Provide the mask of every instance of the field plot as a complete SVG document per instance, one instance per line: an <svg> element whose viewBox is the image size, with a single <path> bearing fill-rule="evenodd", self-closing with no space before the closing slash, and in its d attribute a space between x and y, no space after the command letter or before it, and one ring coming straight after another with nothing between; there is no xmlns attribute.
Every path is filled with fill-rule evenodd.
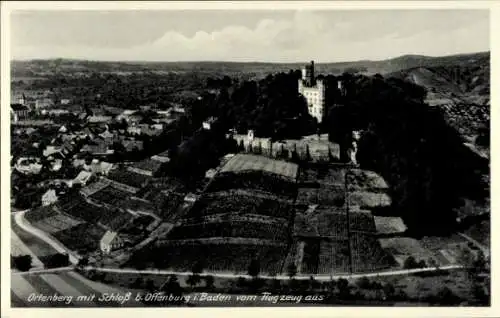
<svg viewBox="0 0 500 318"><path fill-rule="evenodd" d="M41 257L51 255L58 253L55 249L44 241L33 235L25 231L18 226L13 218L11 220L11 227L12 231L16 234L20 241L22 241L26 247L34 253L37 257Z"/></svg>
<svg viewBox="0 0 500 318"><path fill-rule="evenodd" d="M230 190L232 191L223 191L211 193L202 196L190 211L188 217L194 217L227 214L255 214L279 218L283 218L288 219L292 213L290 202L283 200L279 200L276 196L268 195L254 191Z"/></svg>
<svg viewBox="0 0 500 318"><path fill-rule="evenodd" d="M212 222L206 222L199 224L189 224L177 227L174 228L169 234L169 239L201 238L214 237L243 237L276 240L285 242L288 234L287 227L277 223L250 222L243 220L233 220L228 221Z"/></svg>
<svg viewBox="0 0 500 318"><path fill-rule="evenodd" d="M379 190L388 189L388 185L384 179L379 175L373 171L357 169L351 169L349 174L350 176L349 181L349 185L358 189L371 190L375 190L375 191Z"/></svg>
<svg viewBox="0 0 500 318"><path fill-rule="evenodd" d="M381 234L400 233L405 232L407 228L401 218L397 217L392 217L374 216L375 225L376 225L377 232Z"/></svg>
<svg viewBox="0 0 500 318"><path fill-rule="evenodd" d="M450 262L445 259L436 256L437 248L435 252L423 246L423 244L418 240L412 238L406 237L398 237L394 238L388 238L378 239L383 249L393 255L400 265L403 265L407 257L412 256L417 260L424 260L427 262L428 259L435 259L444 262L440 265L448 265Z"/></svg>
<svg viewBox="0 0 500 318"><path fill-rule="evenodd" d="M317 184L337 186L344 186L345 182L345 168L339 167L334 167L326 168L328 167L321 168L317 168L307 167L300 170L298 181L299 183L308 184Z"/></svg>
<svg viewBox="0 0 500 318"><path fill-rule="evenodd" d="M36 254L27 247L19 238L15 232L11 230L11 253L9 253L13 256L30 255L32 258L32 267L35 268L43 268L44 266L40 259L36 256Z"/></svg>
<svg viewBox="0 0 500 318"><path fill-rule="evenodd" d="M71 228L78 225L82 223L82 221L76 220L65 215L61 214L56 214L58 215L51 216L35 222L31 224L45 232L49 233L53 233Z"/></svg>
<svg viewBox="0 0 500 318"><path fill-rule="evenodd" d="M387 194L383 193L372 192L366 191L353 191L348 194L348 198L350 205L353 205L362 207L367 208L382 207L386 207L391 205L391 198Z"/></svg>
<svg viewBox="0 0 500 318"><path fill-rule="evenodd" d="M130 195L130 193L117 189L117 188L110 185L96 192L89 196L89 198L93 201L99 202L111 205L115 205L120 202L126 200Z"/></svg>
<svg viewBox="0 0 500 318"><path fill-rule="evenodd" d="M339 206L343 206L345 202L345 190L343 186L339 185L335 186L331 185L322 185L321 187L315 188L310 188L302 187L298 189L298 193L296 201L297 204L306 205L317 204L324 205Z"/></svg>
<svg viewBox="0 0 500 318"><path fill-rule="evenodd" d="M99 299L103 293L118 293L123 295L129 290L125 290L89 280L79 274L74 272L68 271L64 272L45 274L11 274L11 283L12 307L19 307L102 307L137 306L142 305L134 301L129 301L122 305L116 301L107 302L99 301ZM30 301L28 297L32 294L42 294L48 296L57 294L66 297L58 301ZM86 298L78 296L91 296L96 295L92 298ZM71 300L68 299L72 296Z"/></svg>
<svg viewBox="0 0 500 318"><path fill-rule="evenodd" d="M98 248L100 240L106 231L100 227L89 223L82 223L78 225L78 226L58 232L52 234L54 237L71 250L85 253L86 252L94 251Z"/></svg>
<svg viewBox="0 0 500 318"><path fill-rule="evenodd" d="M382 248L375 235L371 234L354 232L351 237L350 248L352 249L353 267L353 272L368 272L390 268L396 264L395 259L387 251Z"/></svg>
<svg viewBox="0 0 500 318"><path fill-rule="evenodd" d="M32 210L25 213L25 217L29 222L33 224L36 222L50 217L57 216L59 213L55 205L51 205L47 206L42 206Z"/></svg>
<svg viewBox="0 0 500 318"><path fill-rule="evenodd" d="M262 274L275 274L281 272L287 253L287 249L285 244L268 245L250 244L232 244L228 243L216 244L209 241L192 241L190 242L181 242L164 246L161 249L161 254L165 262L165 268L190 271L194 265L200 260L204 264L207 271L229 272L231 273L246 274L253 258L259 262Z"/></svg>
<svg viewBox="0 0 500 318"><path fill-rule="evenodd" d="M246 171L263 171L276 174L293 180L296 179L298 171L298 165L284 161L276 160L261 156L245 154L238 154L232 158L222 167L221 171L222 173L229 172L236 173Z"/></svg>

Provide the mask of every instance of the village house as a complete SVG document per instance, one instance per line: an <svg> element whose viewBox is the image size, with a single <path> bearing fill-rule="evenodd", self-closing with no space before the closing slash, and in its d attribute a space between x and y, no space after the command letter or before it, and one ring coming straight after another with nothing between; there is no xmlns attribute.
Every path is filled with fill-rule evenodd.
<svg viewBox="0 0 500 318"><path fill-rule="evenodd" d="M80 105L74 104L70 105L67 105L66 108L69 112L75 115L79 115L83 113L84 113L84 107Z"/></svg>
<svg viewBox="0 0 500 318"><path fill-rule="evenodd" d="M128 170L131 171L141 174L149 176L155 176L159 172L163 165L163 162L148 158L144 160L134 163L132 166L128 167Z"/></svg>
<svg viewBox="0 0 500 318"><path fill-rule="evenodd" d="M70 113L70 111L66 109L53 108L51 109L45 109L41 111L41 114L44 115L49 115L58 116L68 114Z"/></svg>
<svg viewBox="0 0 500 318"><path fill-rule="evenodd" d="M110 172L113 167L113 165L114 164L103 161L99 161L98 159L93 159L90 165L85 167L85 169L93 173L93 174L102 175L106 175Z"/></svg>
<svg viewBox="0 0 500 318"><path fill-rule="evenodd" d="M165 163L170 161L170 150L167 150L151 157L151 159Z"/></svg>
<svg viewBox="0 0 500 318"><path fill-rule="evenodd" d="M49 205L57 201L58 199L56 192L54 189L50 189L42 195L41 202L42 200L42 205L45 206Z"/></svg>
<svg viewBox="0 0 500 318"><path fill-rule="evenodd" d="M100 249L103 253L108 254L113 251L122 248L125 244L124 240L120 238L120 237L117 232L111 231L107 231L101 239L100 242Z"/></svg>
<svg viewBox="0 0 500 318"><path fill-rule="evenodd" d="M50 170L53 171L59 171L62 167L63 163L62 159L58 158L55 158L51 156L49 156L49 160L51 165Z"/></svg>
<svg viewBox="0 0 500 318"><path fill-rule="evenodd" d="M46 108L54 105L54 103L52 99L50 98L39 98L35 100L35 108L38 109Z"/></svg>
<svg viewBox="0 0 500 318"><path fill-rule="evenodd" d="M126 139L122 141L122 143L125 148L127 152L137 151L141 151L144 149L144 145L143 141L136 140L132 139Z"/></svg>
<svg viewBox="0 0 500 318"><path fill-rule="evenodd" d="M29 113L29 109L27 106L20 104L11 104L11 117L12 121L16 122L27 118Z"/></svg>
<svg viewBox="0 0 500 318"><path fill-rule="evenodd" d="M112 117L110 116L100 116L92 115L94 116L89 116L87 119L88 124L102 126L108 123L112 120Z"/></svg>
<svg viewBox="0 0 500 318"><path fill-rule="evenodd" d="M126 119L137 111L134 110L125 110L115 118L117 119L115 120L121 120L123 119L128 120Z"/></svg>
<svg viewBox="0 0 500 318"><path fill-rule="evenodd" d="M209 118L202 123L202 128L206 130L211 130L212 126L216 121L216 118L212 117Z"/></svg>
<svg viewBox="0 0 500 318"><path fill-rule="evenodd" d="M141 127L137 126L128 126L127 128L127 132L130 134L137 135L141 134Z"/></svg>
<svg viewBox="0 0 500 318"><path fill-rule="evenodd" d="M72 185L81 185L82 187L86 185L92 178L93 175L92 172L91 172L83 170L72 180Z"/></svg>
<svg viewBox="0 0 500 318"><path fill-rule="evenodd" d="M62 154L62 146L56 145L47 145L47 146L43 151L43 153L44 157L48 157L58 153L62 155L63 158L64 156L65 158L64 154Z"/></svg>
<svg viewBox="0 0 500 318"><path fill-rule="evenodd" d="M32 157L28 158L24 157L20 157L15 165L15 169L21 173L26 174L39 174L42 168L42 165L39 158L34 158Z"/></svg>
<svg viewBox="0 0 500 318"><path fill-rule="evenodd" d="M90 107L91 114L92 112L92 116L96 117L100 117L105 115L105 110L103 108L99 107L92 107L91 109Z"/></svg>

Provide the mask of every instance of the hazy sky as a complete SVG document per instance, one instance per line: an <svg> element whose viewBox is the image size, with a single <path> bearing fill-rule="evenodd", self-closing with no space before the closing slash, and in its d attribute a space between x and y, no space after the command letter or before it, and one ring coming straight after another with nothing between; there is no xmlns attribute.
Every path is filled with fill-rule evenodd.
<svg viewBox="0 0 500 318"><path fill-rule="evenodd" d="M490 50L489 41L489 14L487 10L363 10L335 11L229 10L137 11L16 11L11 14L11 51L13 59L50 58L71 58L101 60L195 61L200 60L267 61L279 62L315 60L319 62L348 61L366 59L384 59L405 54L446 55Z"/></svg>

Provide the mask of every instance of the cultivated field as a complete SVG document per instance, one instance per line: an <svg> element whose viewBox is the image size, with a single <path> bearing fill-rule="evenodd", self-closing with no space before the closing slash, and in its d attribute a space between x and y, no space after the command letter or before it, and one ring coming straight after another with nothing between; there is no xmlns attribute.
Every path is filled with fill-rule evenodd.
<svg viewBox="0 0 500 318"><path fill-rule="evenodd" d="M30 255L32 258L32 267L35 268L43 268L44 266L40 259L36 256L35 252L33 251L27 246L24 243L17 235L14 231L11 231L11 255L14 256Z"/></svg>
<svg viewBox="0 0 500 318"><path fill-rule="evenodd" d="M401 218L397 217L374 216L375 225L376 225L377 232L381 234L396 233L401 233L405 231L407 229Z"/></svg>
<svg viewBox="0 0 500 318"><path fill-rule="evenodd" d="M17 238L30 250L39 258L46 256L51 255L58 253L55 249L44 241L33 235L25 231L18 226L13 218L11 220L11 226L12 232L16 234Z"/></svg>
<svg viewBox="0 0 500 318"><path fill-rule="evenodd" d="M284 161L276 160L261 156L245 154L238 154L232 158L222 167L221 172L222 173L230 172L235 173L246 171L263 171L279 175L283 177L295 180L298 172L298 165Z"/></svg>

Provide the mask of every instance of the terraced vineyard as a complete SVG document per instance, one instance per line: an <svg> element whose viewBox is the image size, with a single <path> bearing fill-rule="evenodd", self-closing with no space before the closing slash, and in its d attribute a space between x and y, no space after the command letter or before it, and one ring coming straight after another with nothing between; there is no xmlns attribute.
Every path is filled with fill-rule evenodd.
<svg viewBox="0 0 500 318"><path fill-rule="evenodd" d="M392 267L397 264L396 263L392 256L382 249L375 235L355 232L351 236L351 240L350 247L352 252L353 270L355 272L367 272L380 270Z"/></svg>
<svg viewBox="0 0 500 318"><path fill-rule="evenodd" d="M207 271L216 271L246 274L251 261L254 259L258 260L262 273L272 274L281 272L287 252L286 245L282 245L268 246L252 244L213 244L202 241L198 242L185 243L165 245L162 249L163 253L166 257L166 267L181 270L190 271L196 262L203 262Z"/></svg>
<svg viewBox="0 0 500 318"><path fill-rule="evenodd" d="M265 239L286 242L288 235L287 228L281 224L273 223L267 224L259 222L253 222L234 220L215 222L210 223L206 222L199 224L189 224L176 227L170 232L168 237L173 240L189 238L225 237L243 237Z"/></svg>
<svg viewBox="0 0 500 318"><path fill-rule="evenodd" d="M288 219L292 213L290 204L283 200L279 200L274 196L249 192L235 191L224 191L207 194L203 196L194 206L189 215L190 217L203 216L215 214L252 214L263 215L278 218L283 218Z"/></svg>
<svg viewBox="0 0 500 318"><path fill-rule="evenodd" d="M228 172L218 174L210 184L207 189L208 192L213 192L234 189L253 189L270 193L280 196L292 198L296 196L296 186L294 181L276 175L272 173L248 171L244 171L236 173Z"/></svg>

